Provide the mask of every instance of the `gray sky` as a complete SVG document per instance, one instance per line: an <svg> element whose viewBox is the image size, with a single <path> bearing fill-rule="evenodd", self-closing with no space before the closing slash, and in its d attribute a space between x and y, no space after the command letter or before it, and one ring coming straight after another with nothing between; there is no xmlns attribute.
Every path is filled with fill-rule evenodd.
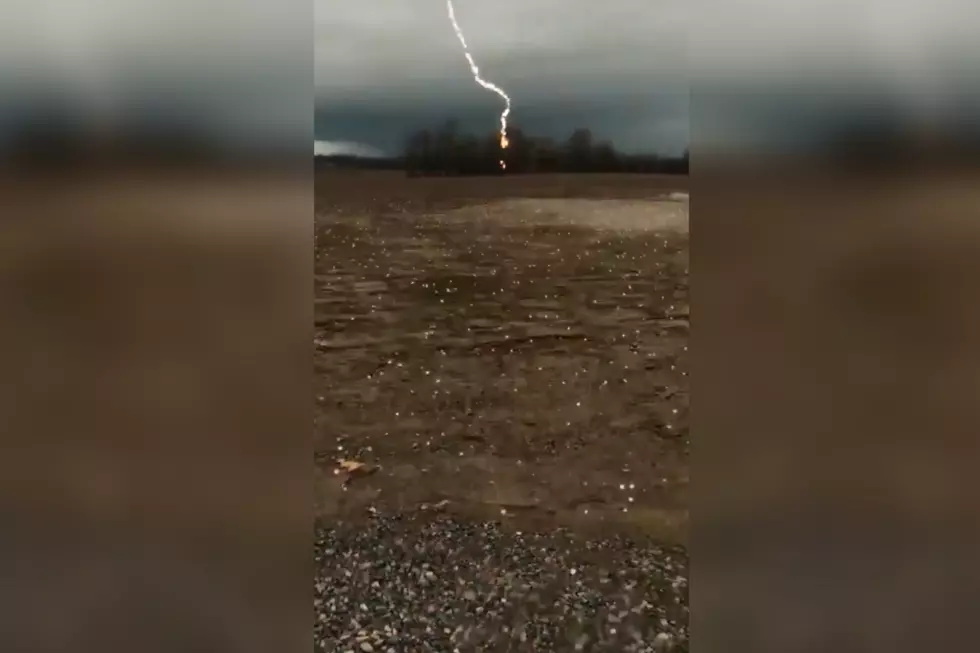
<svg viewBox="0 0 980 653"><path fill-rule="evenodd" d="M675 151L687 145L689 130L700 142L754 142L821 134L824 127L853 112L874 113L885 107L934 124L969 122L980 132L980 40L975 35L980 9L972 0L706 0L456 0L457 14L484 75L508 90L514 99L513 122L531 133L561 138L583 125L627 151ZM0 140L47 112L128 124L200 127L225 139L308 146L311 65L316 77L316 138L346 143L346 148L397 150L407 132L456 116L464 129L486 135L495 129L501 100L474 84L448 20L445 0L315 0L315 28L311 31L309 4L268 0L211 0L205 13L194 0L99 0L7 0L4 17L11 26L0 41ZM688 102L689 83L698 101Z"/></svg>
<svg viewBox="0 0 980 653"><path fill-rule="evenodd" d="M688 144L687 10L685 0L455 0L456 15L482 76L503 88L513 99L511 122L532 134L564 139L575 127L587 127L625 151L681 152ZM446 0L315 0L316 139L351 142L396 152L409 131L434 125L451 116L459 119L462 129L484 135L494 131L503 100L475 84L447 16Z"/></svg>

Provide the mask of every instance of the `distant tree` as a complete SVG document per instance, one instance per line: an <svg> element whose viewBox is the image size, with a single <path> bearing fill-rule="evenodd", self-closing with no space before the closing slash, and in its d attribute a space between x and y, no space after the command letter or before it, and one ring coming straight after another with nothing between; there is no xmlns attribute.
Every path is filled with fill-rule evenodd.
<svg viewBox="0 0 980 653"><path fill-rule="evenodd" d="M502 153L507 165L506 171L513 173L522 173L527 172L530 166L531 146L529 139L521 129L516 126L512 126L508 133L509 143L509 147Z"/></svg>
<svg viewBox="0 0 980 653"><path fill-rule="evenodd" d="M437 132L435 139L435 149L437 160L436 169L444 174L456 174L458 163L456 155L458 136L458 122L453 119L447 119Z"/></svg>
<svg viewBox="0 0 980 653"><path fill-rule="evenodd" d="M499 165L499 161L501 157L501 151L499 141L499 134L493 133L488 135L483 139L481 153L481 171L485 174L499 174L501 171Z"/></svg>
<svg viewBox="0 0 980 653"><path fill-rule="evenodd" d="M593 145L592 142L592 134L589 129L579 128L572 133L567 142L567 154L570 166L572 172L584 172L589 170L591 165Z"/></svg>
<svg viewBox="0 0 980 653"><path fill-rule="evenodd" d="M427 130L423 129L411 135L408 139L406 146L405 159L407 172L411 175L428 174L433 167L433 141L431 133Z"/></svg>
<svg viewBox="0 0 980 653"><path fill-rule="evenodd" d="M601 142L594 148L593 159L595 170L599 172L619 172L619 158L612 144L608 142Z"/></svg>
<svg viewBox="0 0 980 653"><path fill-rule="evenodd" d="M402 165L409 175L476 175L517 174L541 172L614 172L688 174L688 154L686 150L682 157L662 157L654 155L629 155L618 152L610 142L594 140L592 132L585 128L576 129L563 144L559 145L549 138L533 138L516 125L512 125L509 131L510 147L501 150L498 133L491 133L481 137L460 133L456 120L447 120L434 131L424 129L412 134L406 139L404 157L376 164L386 166ZM501 170L499 163L502 157L506 163L506 170Z"/></svg>
<svg viewBox="0 0 980 653"><path fill-rule="evenodd" d="M480 142L475 136L469 135L464 135L459 137L456 143L456 173L464 175L473 175L482 173L482 158Z"/></svg>
<svg viewBox="0 0 980 653"><path fill-rule="evenodd" d="M564 165L559 147L553 139L547 138L536 139L536 169L541 172L557 172L562 170Z"/></svg>

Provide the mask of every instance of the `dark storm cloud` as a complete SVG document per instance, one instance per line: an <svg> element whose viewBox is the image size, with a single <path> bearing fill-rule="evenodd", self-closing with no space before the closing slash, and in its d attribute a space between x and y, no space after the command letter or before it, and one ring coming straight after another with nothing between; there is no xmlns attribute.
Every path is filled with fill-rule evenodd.
<svg viewBox="0 0 980 653"><path fill-rule="evenodd" d="M4 4L4 24L9 26L0 42L0 148L29 134L59 134L55 140L74 138L93 127L103 132L110 127L120 136L166 140L172 135L235 148L242 142L263 149L309 144L309 79L312 65L309 6L260 0L213 0L204 13L194 0L173 0L163 3L146 0L102 0L94 3L69 0L15 0Z"/></svg>
<svg viewBox="0 0 980 653"><path fill-rule="evenodd" d="M473 0L456 0L457 17L483 76L504 88L513 98L512 122L530 132L563 139L575 127L585 126L625 150L679 151L687 145L688 90L686 64L686 9L681 0L619 0L603 3L568 0L506 0L490 3ZM447 16L445 0L374 0L370 2L346 0L316 0L316 138L359 141L390 150L399 146L407 132L455 116L465 130L489 134L494 128L502 100L474 84Z"/></svg>
<svg viewBox="0 0 980 653"><path fill-rule="evenodd" d="M702 143L736 149L759 143L765 148L806 147L841 129L877 129L898 123L948 130L966 126L977 116L980 43L975 37L976 5L965 0L935 0L927 4L913 0L862 0L857 3L840 0L754 0L750 3L706 0L698 5L702 15L691 35L691 74L697 100L692 111L692 128L698 148Z"/></svg>

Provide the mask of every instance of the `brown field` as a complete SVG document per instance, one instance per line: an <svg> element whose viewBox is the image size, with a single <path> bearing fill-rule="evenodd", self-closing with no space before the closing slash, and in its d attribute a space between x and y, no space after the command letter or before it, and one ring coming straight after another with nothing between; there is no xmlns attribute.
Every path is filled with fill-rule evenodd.
<svg viewBox="0 0 980 653"><path fill-rule="evenodd" d="M315 448L317 511L320 517L366 515L371 509L434 510L499 518L521 524L553 524L639 530L673 540L684 537L688 491L688 259L687 202L669 193L686 190L687 178L601 175L409 180L399 174L322 171L316 179L315 336ZM339 460L363 462L370 473L345 474L337 470Z"/></svg>

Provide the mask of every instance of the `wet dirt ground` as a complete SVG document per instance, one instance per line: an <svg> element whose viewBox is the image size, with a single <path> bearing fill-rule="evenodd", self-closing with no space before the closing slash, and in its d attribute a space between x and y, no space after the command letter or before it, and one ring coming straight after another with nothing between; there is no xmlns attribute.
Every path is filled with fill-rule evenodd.
<svg viewBox="0 0 980 653"><path fill-rule="evenodd" d="M686 178L594 176L408 180L394 175L320 172L317 179L314 338L316 512L320 519L355 519L380 511L436 512L498 519L519 524L641 532L669 542L682 542L687 521L689 436L688 427L688 236Z"/></svg>

